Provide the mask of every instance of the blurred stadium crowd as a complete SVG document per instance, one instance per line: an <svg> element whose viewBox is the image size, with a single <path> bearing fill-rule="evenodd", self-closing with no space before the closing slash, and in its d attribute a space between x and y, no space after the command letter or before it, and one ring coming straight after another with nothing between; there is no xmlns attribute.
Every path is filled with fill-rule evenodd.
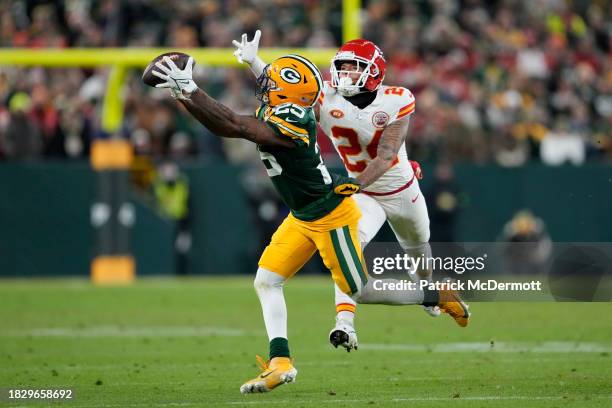
<svg viewBox="0 0 612 408"><path fill-rule="evenodd" d="M532 161L554 164L612 160L612 1L560 0L422 0L406 2L374 0L363 2L363 37L375 41L385 53L388 64L386 83L409 87L417 97L417 109L411 123L409 153L414 159L497 164L511 168ZM154 0L79 0L51 1L39 0L0 1L0 47L227 47L243 33L263 28L262 46L337 47L341 42L341 1L310 0L194 1L169 2ZM0 159L86 158L90 141L100 135L100 114L108 69L56 69L0 67ZM187 115L182 114L166 93L147 89L139 83L140 72L133 72L127 86L126 116L122 131L131 140L140 154L181 160L187 158L228 160L235 163L258 161L255 149L238 141L220 141ZM254 82L247 69L209 68L199 60L198 83L212 95L239 112L247 114L255 109ZM320 67L326 76L328 67Z"/></svg>

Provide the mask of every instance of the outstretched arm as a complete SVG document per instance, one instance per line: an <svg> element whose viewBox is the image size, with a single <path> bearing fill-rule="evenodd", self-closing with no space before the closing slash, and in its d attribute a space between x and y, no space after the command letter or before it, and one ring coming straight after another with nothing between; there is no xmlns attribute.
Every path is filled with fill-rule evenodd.
<svg viewBox="0 0 612 408"><path fill-rule="evenodd" d="M259 144L291 148L296 146L291 140L284 139L277 135L269 126L253 117L240 115L237 114L211 97L202 90L198 88L192 78L193 59L190 57L184 69L179 69L169 57L163 57L163 63L160 61L155 64L159 71L152 71L152 74L165 81L155 86L161 88L170 88L172 95L183 104L188 111L201 123L217 136L231 138L242 138Z"/></svg>
<svg viewBox="0 0 612 408"><path fill-rule="evenodd" d="M290 139L283 139L279 136L267 125L253 117L241 115L237 114L227 107L220 103L198 88L191 94L189 99L178 99L192 115L212 132L221 137L246 139L258 144L278 146L290 148L296 147Z"/></svg>
<svg viewBox="0 0 612 408"><path fill-rule="evenodd" d="M397 155L407 136L409 123L409 117L406 117L393 123L386 128L381 136L377 150L377 156L370 162L366 168L357 178L360 183L362 188L365 188L373 183L389 169L392 167L394 161L397 157Z"/></svg>

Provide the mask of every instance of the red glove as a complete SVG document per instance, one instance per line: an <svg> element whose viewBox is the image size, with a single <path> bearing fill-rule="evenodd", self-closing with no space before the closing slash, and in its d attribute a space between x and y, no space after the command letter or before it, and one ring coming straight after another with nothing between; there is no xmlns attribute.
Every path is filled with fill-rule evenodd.
<svg viewBox="0 0 612 408"><path fill-rule="evenodd" d="M416 161L411 160L409 161L412 167L414 173L417 179L419 180L423 179L423 173L420 164Z"/></svg>

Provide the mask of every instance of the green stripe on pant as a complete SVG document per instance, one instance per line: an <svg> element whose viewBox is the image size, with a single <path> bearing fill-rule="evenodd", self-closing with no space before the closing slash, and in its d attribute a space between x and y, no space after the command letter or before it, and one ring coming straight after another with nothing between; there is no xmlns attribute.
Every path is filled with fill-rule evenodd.
<svg viewBox="0 0 612 408"><path fill-rule="evenodd" d="M349 286L351 294L357 293L358 289L350 271L347 261L344 256L341 248L339 239L338 230L331 230L330 233L335 254L340 266L343 275Z"/></svg>
<svg viewBox="0 0 612 408"><path fill-rule="evenodd" d="M365 273L363 265L355 247L355 246L351 237L349 226L344 226L343 229L351 255L356 266L363 285L367 284L367 277Z"/></svg>

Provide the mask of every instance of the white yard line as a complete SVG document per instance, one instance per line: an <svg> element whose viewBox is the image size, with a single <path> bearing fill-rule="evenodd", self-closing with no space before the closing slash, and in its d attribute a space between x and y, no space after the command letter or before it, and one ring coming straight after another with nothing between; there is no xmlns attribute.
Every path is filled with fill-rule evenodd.
<svg viewBox="0 0 612 408"><path fill-rule="evenodd" d="M380 402L396 403L411 402L427 402L446 401L450 402L459 401L499 401L514 400L527 401L550 400L563 400L567 397L561 396L484 396L462 397L455 398L451 397L418 397L398 398L382 399L375 397L368 399L346 399L331 397L327 400L317 400L316 404L360 403L367 403L371 401ZM311 400L275 400L269 401L235 401L224 403L227 405L248 405L271 404L292 404L290 405L311 403L315 402ZM612 399L612 395L603 395L599 396L591 396L590 399L607 400Z"/></svg>
<svg viewBox="0 0 612 408"><path fill-rule="evenodd" d="M414 397L382 399L378 396L362 399L344 399L340 397L332 396L324 400L301 400L295 399L273 400L263 397L243 396L243 400L217 403L213 405L275 405L286 404L292 406L303 404L330 405L328 404L349 403L355 404L364 403L366 404L371 401L390 403L423 402L436 402L475 401L549 401L560 400L577 401L577 398L570 396L502 396L491 395L489 396L471 396L454 398L452 397ZM90 408L149 407L177 407L208 406L210 402L171 402L167 403L143 403L81 405L74 405L75 407ZM591 400L612 400L612 395L596 395L590 396ZM249 400L249 398L258 398L258 400Z"/></svg>
<svg viewBox="0 0 612 408"><path fill-rule="evenodd" d="M448 353L465 352L485 352L518 353L526 352L533 353L591 353L612 352L612 344L589 342L546 341L544 342L466 342L446 343L424 344L409 344L363 343L359 345L359 349L368 350L403 351L416 352Z"/></svg>
<svg viewBox="0 0 612 408"><path fill-rule="evenodd" d="M205 370L211 366L220 363L218 362L203 361L201 362L180 364L182 363L148 362L144 367L141 365L134 366L132 362L120 362L116 364L88 365L53 365L53 368L59 371L77 372L82 371L94 372L115 371L119 369L126 370L139 370L143 372L162 369L167 370ZM506 358L500 357L495 358L494 362L502 364L525 364L527 359L532 364L555 362L559 362L559 357L549 358L543 358L541 353L539 356L528 355L523 359L519 359L515 356ZM351 356L347 356L345 361L303 361L301 360L296 364L297 368L314 366L319 367L335 367L340 368L353 367L355 363ZM448 357L443 355L428 354L427 356L419 357L419 366L439 366L441 362L440 358L447 362ZM254 365L252 360L243 360L227 361L223 362L223 366L227 368L244 369ZM577 363L587 361L591 361L588 354L583 353L584 359L577 356L572 356L572 361ZM33 371L49 371L49 367L40 366L36 367L29 367L28 370ZM417 378L407 378L411 381L429 381L432 379L419 377ZM435 377L439 380L451 380L457 377ZM10 372L8 369L0 368L0 372ZM134 385L141 385L138 383L128 383ZM169 384L165 380L162 384ZM176 384L185 383L181 381Z"/></svg>
<svg viewBox="0 0 612 408"><path fill-rule="evenodd" d="M132 326L128 327L116 326L93 326L95 327L72 328L63 327L51 328L39 328L26 330L5 332L0 334L0 337L88 337L96 338L109 337L205 337L220 336L233 337L263 334L263 331L249 331L238 329L225 327L203 326Z"/></svg>
<svg viewBox="0 0 612 408"><path fill-rule="evenodd" d="M258 335L265 334L260 330L254 330L250 331L228 327L201 326L94 326L80 328L68 327L40 328L1 332L0 337L54 337L77 338L127 338L148 337L152 338L179 337L236 337ZM417 343L360 343L361 350L420 352L435 353L479 352L520 353L524 352L535 353L591 353L612 352L612 343L558 341L528 342L513 342L497 341L493 343L487 342L464 342L421 344Z"/></svg>

